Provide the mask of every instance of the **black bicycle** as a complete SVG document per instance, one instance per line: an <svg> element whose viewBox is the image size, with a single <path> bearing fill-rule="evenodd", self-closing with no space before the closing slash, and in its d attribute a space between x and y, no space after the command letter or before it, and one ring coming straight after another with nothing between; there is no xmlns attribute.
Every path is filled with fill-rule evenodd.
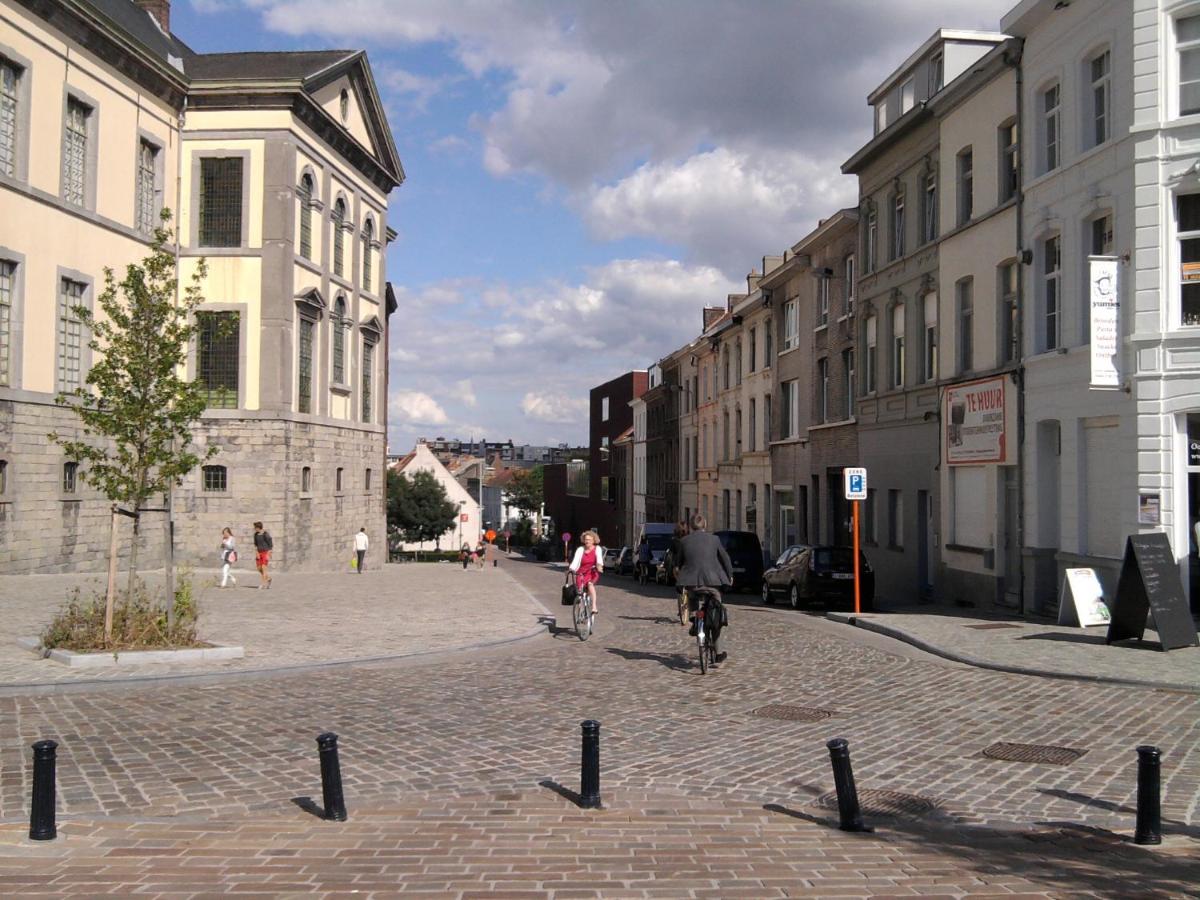
<svg viewBox="0 0 1200 900"><path fill-rule="evenodd" d="M695 622L701 674L705 674L709 666L718 664L718 642L723 622L723 611L719 591L711 588L690 588L688 594L696 600Z"/></svg>

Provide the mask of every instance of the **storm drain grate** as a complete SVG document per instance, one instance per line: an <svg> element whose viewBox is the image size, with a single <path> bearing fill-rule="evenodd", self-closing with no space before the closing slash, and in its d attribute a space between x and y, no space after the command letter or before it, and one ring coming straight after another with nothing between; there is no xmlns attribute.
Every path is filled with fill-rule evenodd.
<svg viewBox="0 0 1200 900"><path fill-rule="evenodd" d="M919 818L940 810L941 802L935 799L886 789L868 789L856 791L864 817L891 817ZM815 801L815 805L823 809L838 810L837 792L831 792L821 796Z"/></svg>
<svg viewBox="0 0 1200 900"><path fill-rule="evenodd" d="M782 704L771 704L754 709L751 714L759 717L778 720L805 722L815 722L827 719L834 715L833 711L815 708Z"/></svg>
<svg viewBox="0 0 1200 900"><path fill-rule="evenodd" d="M993 759L1008 761L1058 765L1068 765L1083 756L1088 750L1084 750L1048 745L1034 745L1005 742L997 742L981 751L984 756Z"/></svg>
<svg viewBox="0 0 1200 900"><path fill-rule="evenodd" d="M990 630L999 629L1020 628L1020 625L1007 623L998 622L996 623L986 623L966 625L965 627L977 630Z"/></svg>

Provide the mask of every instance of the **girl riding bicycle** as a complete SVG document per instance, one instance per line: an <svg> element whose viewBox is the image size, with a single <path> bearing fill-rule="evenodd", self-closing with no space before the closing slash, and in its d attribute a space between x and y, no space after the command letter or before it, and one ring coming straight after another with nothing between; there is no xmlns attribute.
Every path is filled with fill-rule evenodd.
<svg viewBox="0 0 1200 900"><path fill-rule="evenodd" d="M581 537L581 546L576 549L569 571L575 575L575 582L577 590L587 589L591 604L591 611L594 616L597 612L597 604L595 584L603 570L603 549L599 545L599 535L594 531L584 531Z"/></svg>

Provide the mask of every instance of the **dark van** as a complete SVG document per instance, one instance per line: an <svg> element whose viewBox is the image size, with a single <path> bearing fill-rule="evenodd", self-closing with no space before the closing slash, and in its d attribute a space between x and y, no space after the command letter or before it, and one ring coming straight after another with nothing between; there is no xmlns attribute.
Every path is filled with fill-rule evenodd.
<svg viewBox="0 0 1200 900"><path fill-rule="evenodd" d="M763 572L763 558L761 545L758 537L754 532L723 530L714 532L729 556L733 567L733 591L748 590L757 593L761 587Z"/></svg>

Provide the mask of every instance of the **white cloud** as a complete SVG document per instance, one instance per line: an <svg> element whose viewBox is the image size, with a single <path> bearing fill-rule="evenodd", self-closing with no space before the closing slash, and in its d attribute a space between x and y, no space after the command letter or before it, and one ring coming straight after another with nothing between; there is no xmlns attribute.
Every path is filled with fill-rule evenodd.
<svg viewBox="0 0 1200 900"><path fill-rule="evenodd" d="M439 404L430 395L417 391L399 390L392 391L389 401L389 414L392 419L410 424L439 425L448 423L448 417Z"/></svg>
<svg viewBox="0 0 1200 900"><path fill-rule="evenodd" d="M559 393L549 392L545 393L529 392L524 395L521 405L522 412L529 417L542 422L575 424L587 420L589 402L587 397L574 397Z"/></svg>
<svg viewBox="0 0 1200 900"><path fill-rule="evenodd" d="M477 405L477 398L470 379L466 379L456 382L455 389L457 400L467 406L473 408Z"/></svg>
<svg viewBox="0 0 1200 900"><path fill-rule="evenodd" d="M470 149L470 143L460 136L451 134L440 137L429 144L428 149L432 155L444 157L455 157L460 156Z"/></svg>
<svg viewBox="0 0 1200 900"><path fill-rule="evenodd" d="M402 98L414 112L421 113L426 112L430 101L459 79L455 78L437 78L423 75L403 69L385 65L377 68L377 80L382 91Z"/></svg>

